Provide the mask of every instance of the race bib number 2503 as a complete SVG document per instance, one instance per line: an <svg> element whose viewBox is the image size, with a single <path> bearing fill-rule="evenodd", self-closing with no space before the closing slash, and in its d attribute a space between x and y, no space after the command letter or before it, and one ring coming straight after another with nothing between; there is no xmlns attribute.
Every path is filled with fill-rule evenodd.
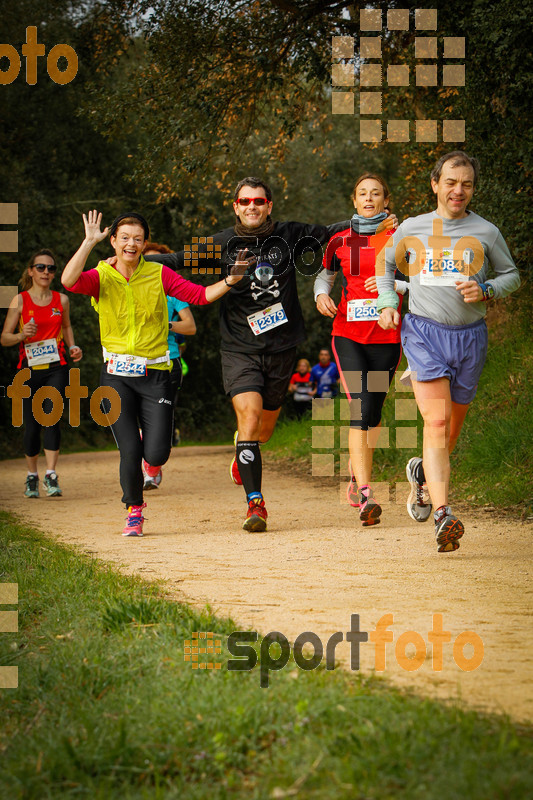
<svg viewBox="0 0 533 800"><path fill-rule="evenodd" d="M347 302L347 322L363 322L374 321L378 319L379 315L377 311L376 303L376 299L354 299Z"/></svg>

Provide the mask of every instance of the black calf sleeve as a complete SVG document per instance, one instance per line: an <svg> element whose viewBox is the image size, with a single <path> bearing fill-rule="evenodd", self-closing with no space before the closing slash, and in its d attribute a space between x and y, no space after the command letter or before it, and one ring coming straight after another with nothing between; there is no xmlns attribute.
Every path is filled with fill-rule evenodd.
<svg viewBox="0 0 533 800"><path fill-rule="evenodd" d="M238 441L236 447L236 458L244 489L247 495L254 493L261 493L262 469L262 462L260 449L258 441Z"/></svg>

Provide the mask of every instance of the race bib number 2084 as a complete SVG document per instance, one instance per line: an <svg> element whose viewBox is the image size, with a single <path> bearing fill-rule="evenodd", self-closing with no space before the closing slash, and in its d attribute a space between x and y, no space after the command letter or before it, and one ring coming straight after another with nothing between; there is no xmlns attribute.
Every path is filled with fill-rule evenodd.
<svg viewBox="0 0 533 800"><path fill-rule="evenodd" d="M468 276L464 274L465 265L469 262L455 261L452 250L443 250L438 258L434 258L433 253L431 249L426 249L423 266L420 275L420 284L427 286L455 286L456 281L468 280Z"/></svg>

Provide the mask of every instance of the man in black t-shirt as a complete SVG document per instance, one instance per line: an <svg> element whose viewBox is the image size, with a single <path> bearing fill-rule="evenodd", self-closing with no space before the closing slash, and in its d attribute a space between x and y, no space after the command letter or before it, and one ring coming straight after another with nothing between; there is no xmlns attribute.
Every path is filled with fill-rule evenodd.
<svg viewBox="0 0 533 800"><path fill-rule="evenodd" d="M259 179L250 177L239 181L235 191L233 206L236 217L235 226L211 236L209 244L198 245L199 253L205 254L198 263L203 267L222 266L223 275L227 275L239 252L247 248L250 261L249 273L220 302L221 353L224 389L231 398L237 418L238 430L235 435L236 453L230 468L231 480L244 487L248 504L247 516L242 528L257 533L266 530L267 513L261 491L262 465L259 444L268 441L272 434L293 372L297 347L306 337L303 317L297 293L295 262L305 253L313 252L316 269L307 267L311 275L320 269L323 245L348 223L343 222L330 226L312 225L296 222L271 222L272 194L268 185ZM154 258L177 270L184 266L184 252ZM207 254L219 250L216 258Z"/></svg>

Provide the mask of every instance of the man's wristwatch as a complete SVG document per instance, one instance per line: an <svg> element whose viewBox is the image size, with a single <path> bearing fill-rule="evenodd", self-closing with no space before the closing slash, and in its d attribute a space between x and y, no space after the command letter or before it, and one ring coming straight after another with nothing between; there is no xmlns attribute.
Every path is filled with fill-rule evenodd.
<svg viewBox="0 0 533 800"><path fill-rule="evenodd" d="M493 299L495 294L493 286L489 283L480 283L480 287L482 291L482 301L487 301Z"/></svg>

